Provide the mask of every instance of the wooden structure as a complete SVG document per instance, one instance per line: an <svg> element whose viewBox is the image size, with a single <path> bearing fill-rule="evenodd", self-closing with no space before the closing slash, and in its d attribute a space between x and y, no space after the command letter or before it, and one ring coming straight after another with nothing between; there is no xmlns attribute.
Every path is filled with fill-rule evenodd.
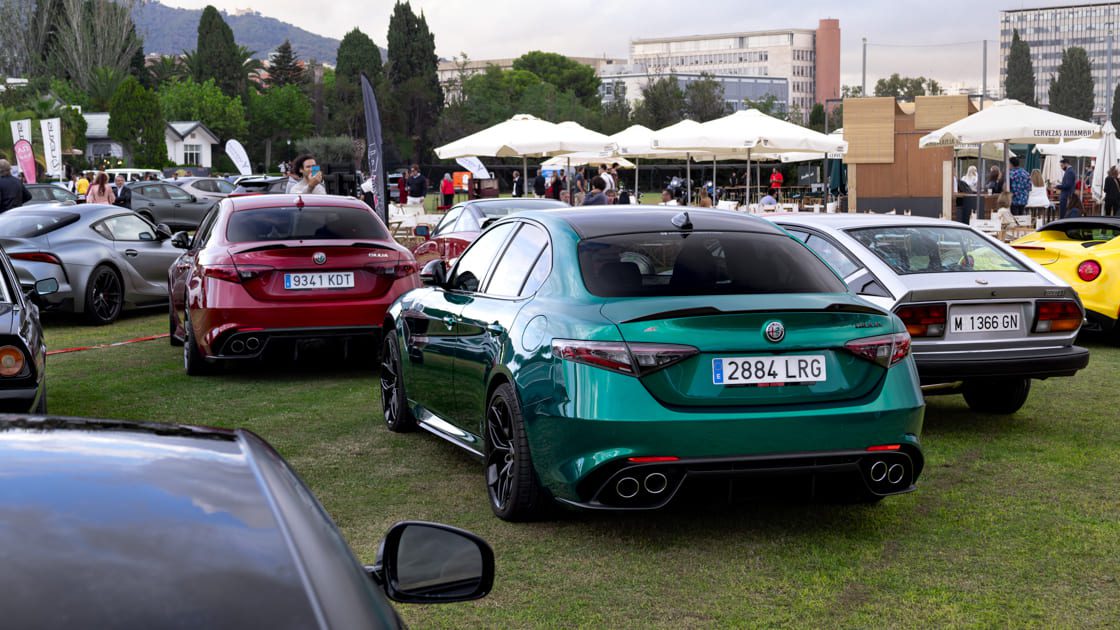
<svg viewBox="0 0 1120 630"><path fill-rule="evenodd" d="M953 192L945 187L947 178L952 178L953 147L943 147L920 149L918 143L920 138L929 132L977 111L966 95L952 96L918 97L915 103L900 103L891 97L844 99L844 138L850 144L844 162L848 165L849 211L902 212L909 210L912 214L931 217L944 215L947 195Z"/></svg>

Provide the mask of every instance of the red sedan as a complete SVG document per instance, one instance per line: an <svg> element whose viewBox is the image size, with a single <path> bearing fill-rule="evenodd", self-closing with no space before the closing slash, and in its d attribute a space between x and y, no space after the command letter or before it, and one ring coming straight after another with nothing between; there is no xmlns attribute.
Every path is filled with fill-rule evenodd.
<svg viewBox="0 0 1120 630"><path fill-rule="evenodd" d="M173 236L172 243L186 250L169 270L171 344L183 344L185 369L191 376L211 372L221 361L254 359L273 352L291 352L298 358L301 349L335 341L348 353L354 342L378 340L385 310L401 294L420 285L415 257L392 239L384 224L367 205L355 199L322 195L268 195L224 199L206 216L192 240L184 231Z"/></svg>
<svg viewBox="0 0 1120 630"><path fill-rule="evenodd" d="M416 234L427 239L412 250L421 267L433 259L441 259L450 266L481 233L491 223L512 213L522 211L570 207L566 203L550 199L508 198L493 198L472 200L458 204L449 209L434 230L429 234L427 225L417 228Z"/></svg>

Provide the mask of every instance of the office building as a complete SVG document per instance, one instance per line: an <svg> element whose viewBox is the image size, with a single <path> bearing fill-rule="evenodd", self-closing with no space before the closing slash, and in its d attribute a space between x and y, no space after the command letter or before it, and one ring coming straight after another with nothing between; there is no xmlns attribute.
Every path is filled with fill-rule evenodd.
<svg viewBox="0 0 1120 630"><path fill-rule="evenodd" d="M1048 107L1051 76L1056 76L1065 49L1076 46L1086 49L1091 64L1094 84L1094 118L1104 120L1109 96L1120 77L1120 45L1113 43L1113 85L1107 85L1108 43L1109 23L1120 31L1120 2L1110 2L1008 10L1001 11L1000 24L1000 85L1005 85L1007 62L1014 31L1018 31L1019 37L1029 45L1035 76L1035 100L1040 107Z"/></svg>
<svg viewBox="0 0 1120 630"><path fill-rule="evenodd" d="M484 73L489 66L494 66L501 70L512 70L515 58L498 59L479 60L463 59L441 60L438 65L437 70L438 79L443 89L446 103L449 103L457 98L460 93L460 82L475 74ZM625 64L627 60L602 57L569 57L570 60L589 66L598 74L604 68L614 65Z"/></svg>
<svg viewBox="0 0 1120 630"><path fill-rule="evenodd" d="M732 74L705 73L723 87L723 97L731 112L745 109L745 101L759 102L771 94L774 98L775 111L785 112L789 105L789 80L783 77L751 76ZM641 64L603 66L599 72L601 101L604 105L617 100L626 99L633 108L642 96L642 89L651 82L670 74L654 71ZM700 71L672 72L683 92L691 82L702 79Z"/></svg>
<svg viewBox="0 0 1120 630"><path fill-rule="evenodd" d="M631 40L630 64L644 66L650 76L711 74L721 76L765 77L787 79L789 106L799 108L806 116L813 105L840 96L840 34L839 21L835 19L821 19L817 29L789 29Z"/></svg>

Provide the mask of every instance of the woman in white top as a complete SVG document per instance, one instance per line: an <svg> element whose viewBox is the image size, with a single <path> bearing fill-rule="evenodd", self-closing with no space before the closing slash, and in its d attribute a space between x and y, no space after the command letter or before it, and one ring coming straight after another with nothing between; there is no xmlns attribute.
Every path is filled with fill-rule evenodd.
<svg viewBox="0 0 1120 630"><path fill-rule="evenodd" d="M977 190L978 176L977 167L974 165L969 167L965 175L962 179L969 187L973 193Z"/></svg>
<svg viewBox="0 0 1120 630"><path fill-rule="evenodd" d="M1047 190L1040 169L1034 169L1030 176L1032 187L1026 205L1027 209L1041 210L1044 211L1050 208L1052 204L1048 197ZM1036 213L1032 210L1032 215Z"/></svg>

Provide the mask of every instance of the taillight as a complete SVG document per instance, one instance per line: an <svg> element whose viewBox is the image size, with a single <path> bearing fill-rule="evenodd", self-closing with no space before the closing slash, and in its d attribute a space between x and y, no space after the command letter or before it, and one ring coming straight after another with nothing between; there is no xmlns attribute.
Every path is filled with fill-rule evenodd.
<svg viewBox="0 0 1120 630"><path fill-rule="evenodd" d="M853 340L845 344L845 349L859 357L888 368L902 361L910 353L911 339L909 334L905 332Z"/></svg>
<svg viewBox="0 0 1120 630"><path fill-rule="evenodd" d="M865 450L873 452L886 451L896 451L900 450L901 446L900 444L885 444L883 445L878 445L868 446Z"/></svg>
<svg viewBox="0 0 1120 630"><path fill-rule="evenodd" d="M0 376L5 377L11 377L20 375L23 371L26 361L24 354L19 348L11 345L0 347Z"/></svg>
<svg viewBox="0 0 1120 630"><path fill-rule="evenodd" d="M908 333L913 337L939 337L944 334L947 318L947 306L943 303L936 304L909 305L899 308L896 313L906 326Z"/></svg>
<svg viewBox="0 0 1120 630"><path fill-rule="evenodd" d="M27 252L25 253L14 253L9 255L10 259L38 262L42 262L61 266L62 264L61 260L54 254L42 252Z"/></svg>
<svg viewBox="0 0 1120 630"><path fill-rule="evenodd" d="M552 342L553 356L571 361L595 366L629 375L643 376L684 360L699 353L696 347L681 345L648 343L600 342L557 339Z"/></svg>
<svg viewBox="0 0 1120 630"><path fill-rule="evenodd" d="M1034 328L1034 332L1039 333L1071 331L1076 331L1081 325L1083 318L1083 313L1080 308L1075 302L1067 300L1059 301L1040 301L1036 303L1036 316Z"/></svg>
<svg viewBox="0 0 1120 630"><path fill-rule="evenodd" d="M410 261L405 262L387 263L372 263L365 266L374 274L385 276L391 279L398 279L419 273L419 267L417 263Z"/></svg>
<svg viewBox="0 0 1120 630"><path fill-rule="evenodd" d="M208 265L203 267L203 275L207 277L230 282L239 283L258 277L265 272L273 270L272 267L260 265L239 265L217 264L215 265Z"/></svg>
<svg viewBox="0 0 1120 630"><path fill-rule="evenodd" d="M1079 264L1077 271L1078 276L1082 281L1091 282L1100 276L1102 269L1099 263L1093 260L1086 260Z"/></svg>
<svg viewBox="0 0 1120 630"><path fill-rule="evenodd" d="M644 463L667 463L679 461L680 458L675 456L641 456L637 457L628 457L627 461L631 463L643 464Z"/></svg>

